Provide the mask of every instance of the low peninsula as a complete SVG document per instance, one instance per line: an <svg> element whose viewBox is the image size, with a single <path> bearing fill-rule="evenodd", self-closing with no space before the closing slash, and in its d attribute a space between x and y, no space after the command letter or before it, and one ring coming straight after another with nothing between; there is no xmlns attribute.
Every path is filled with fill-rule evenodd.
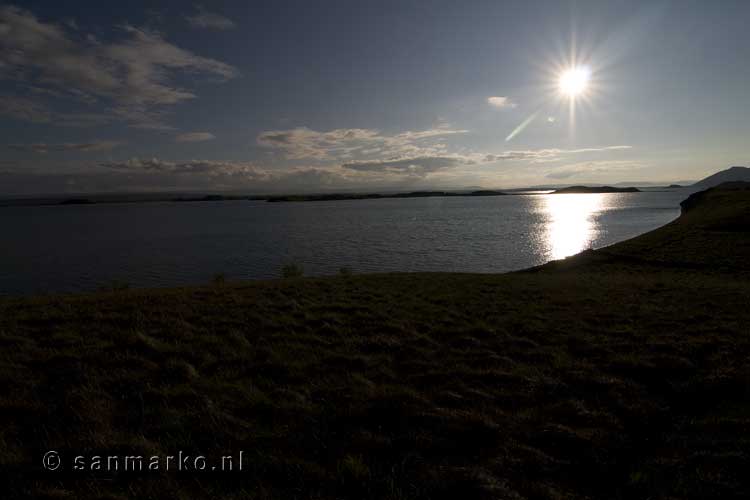
<svg viewBox="0 0 750 500"><path fill-rule="evenodd" d="M571 186L558 189L552 192L552 194L578 194L601 193L630 193L641 192L641 190L635 187L624 187L602 186Z"/></svg>
<svg viewBox="0 0 750 500"><path fill-rule="evenodd" d="M493 196L498 196L507 195L504 192L492 190L478 190L469 192L451 191L418 191L399 193L380 194L380 193L359 194L355 193L350 194L344 193L300 195L292 195L270 196L265 199L269 202L294 202L317 201L357 200L368 199L401 198L449 197Z"/></svg>

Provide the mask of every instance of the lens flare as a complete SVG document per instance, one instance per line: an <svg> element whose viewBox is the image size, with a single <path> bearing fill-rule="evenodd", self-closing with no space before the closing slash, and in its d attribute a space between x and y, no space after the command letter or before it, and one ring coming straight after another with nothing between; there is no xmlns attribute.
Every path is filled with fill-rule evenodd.
<svg viewBox="0 0 750 500"><path fill-rule="evenodd" d="M558 85L559 90L562 94L571 98L574 98L585 93L588 88L591 74L589 68L581 66L583 67L574 67L567 70L562 73L559 78Z"/></svg>

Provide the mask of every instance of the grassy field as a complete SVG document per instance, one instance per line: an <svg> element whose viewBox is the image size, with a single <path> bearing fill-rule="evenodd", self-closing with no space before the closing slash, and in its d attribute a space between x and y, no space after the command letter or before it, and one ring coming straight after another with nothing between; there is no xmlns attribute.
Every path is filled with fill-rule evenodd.
<svg viewBox="0 0 750 500"><path fill-rule="evenodd" d="M386 499L750 498L750 189L712 190L693 199L684 215L672 224L633 240L526 271L506 275L404 274L303 278L166 290L135 290L0 301L0 464L3 498L193 498ZM243 471L72 471L72 456L202 454L212 460L244 450ZM58 471L43 470L42 458L47 450L57 450L64 463Z"/></svg>

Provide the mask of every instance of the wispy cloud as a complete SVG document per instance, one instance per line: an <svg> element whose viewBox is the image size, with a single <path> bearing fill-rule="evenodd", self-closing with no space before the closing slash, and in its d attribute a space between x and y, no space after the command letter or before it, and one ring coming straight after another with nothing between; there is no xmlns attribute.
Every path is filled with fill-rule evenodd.
<svg viewBox="0 0 750 500"><path fill-rule="evenodd" d="M351 186L357 179L356 173L351 174L340 168L322 168L306 167L281 170L275 168L263 167L247 161L196 160L182 161L169 161L156 158L150 159L133 158L129 160L99 163L99 167L112 173L120 182L129 182L130 179L137 178L151 189L161 186L175 186L218 189L249 189L265 191L292 191L305 192L329 188L339 188Z"/></svg>
<svg viewBox="0 0 750 500"><path fill-rule="evenodd" d="M628 145L615 145L611 146L602 147L594 148L586 148L566 150L559 150L571 154L585 153L592 152L606 151L621 150L625 150L632 149L632 146Z"/></svg>
<svg viewBox="0 0 750 500"><path fill-rule="evenodd" d="M122 144L121 142L109 141L96 141L98 142L80 143L67 143L51 144L43 143L21 144L7 144L8 148L18 151L40 153L77 151L78 152L94 152L109 151Z"/></svg>
<svg viewBox="0 0 750 500"><path fill-rule="evenodd" d="M175 137L175 141L183 143L186 142L200 142L207 141L215 139L215 135L209 132L190 132L186 133L180 134Z"/></svg>
<svg viewBox="0 0 750 500"><path fill-rule="evenodd" d="M219 14L209 12L198 6L197 11L194 15L184 16L189 25L196 28L219 30L227 30L234 29L236 26L232 20Z"/></svg>
<svg viewBox="0 0 750 500"><path fill-rule="evenodd" d="M104 168L124 172L139 173L167 173L180 175L198 174L213 177L242 177L246 179L262 180L270 175L267 171L258 167L253 162L240 162L209 160L168 161L155 158L151 159L142 159L135 158L125 161L117 161L103 162L98 165Z"/></svg>
<svg viewBox="0 0 750 500"><path fill-rule="evenodd" d="M462 166L476 166L488 163L510 161L515 161L531 163L549 163L561 160L568 156L596 152L613 151L630 149L630 146L618 145L593 148L567 149L552 148L548 149L506 151L495 154L471 153L457 153L432 156L423 156L401 157L373 160L364 160L347 162L342 165L343 168L364 172L375 172L395 174L404 174L412 176L425 177L436 172Z"/></svg>
<svg viewBox="0 0 750 500"><path fill-rule="evenodd" d="M508 97L504 96L493 96L487 98L487 103L493 107L500 109L509 109L514 108L518 105Z"/></svg>
<svg viewBox="0 0 750 500"><path fill-rule="evenodd" d="M258 135L257 142L260 146L281 150L288 159L328 159L344 152L351 151L366 144L372 144L379 135L379 131L368 129L337 129L326 132L320 132L303 127L293 129L265 131Z"/></svg>
<svg viewBox="0 0 750 500"><path fill-rule="evenodd" d="M172 77L179 73L204 74L220 80L234 78L239 73L234 67L218 60L202 57L168 42L160 33L127 25L119 27L119 40L107 43L92 35L85 36L81 33L72 33L69 25L42 22L29 11L11 6L2 6L0 11L0 66L4 69L0 74L0 78L34 82L35 93L51 97L74 99L80 102L91 103L103 100L108 114L114 119L124 120L136 126L145 125L153 128L162 121L154 107L172 105L197 97L194 91L178 86ZM0 112L21 119L57 123L41 109L42 104L34 101L30 113L19 110L17 104L0 103ZM26 98L16 95L14 103Z"/></svg>
<svg viewBox="0 0 750 500"><path fill-rule="evenodd" d="M444 140L453 135L466 134L468 130L448 128L444 126L425 130L386 134L374 129L338 129L322 132L303 127L293 129L262 132L257 138L258 145L281 151L288 160L313 160L323 162L338 162L343 170L357 173L374 175L378 177L425 178L441 172L491 163L511 161L530 163L554 163L571 156L631 149L626 145L619 145L573 149L551 148L528 150L513 150L496 153L486 153L467 151L463 148L450 148Z"/></svg>
<svg viewBox="0 0 750 500"><path fill-rule="evenodd" d="M612 177L614 175L619 175L623 172L637 171L648 167L640 162L617 160L610 161L602 160L600 161L590 161L564 165L550 170L544 175L548 178L561 180L581 176L585 176L590 179L605 175Z"/></svg>
<svg viewBox="0 0 750 500"><path fill-rule="evenodd" d="M552 148L532 150L513 150L495 154L489 154L484 157L484 161L489 162L513 160L527 160L533 163L542 163L558 161L567 155L624 150L632 149L632 146L626 145L614 145L601 147L573 149L566 149Z"/></svg>
<svg viewBox="0 0 750 500"><path fill-rule="evenodd" d="M257 136L257 144L282 151L287 159L343 160L366 156L382 159L397 156L418 156L437 155L445 151L445 144L439 143L441 139L451 135L468 133L467 130L436 128L419 131L407 131L396 134L386 134L374 129L338 129L322 132L302 127L294 129L266 131Z"/></svg>
<svg viewBox="0 0 750 500"><path fill-rule="evenodd" d="M404 174L419 177L424 177L431 173L448 168L467 163L466 158L456 157L426 157L402 158L389 160L367 161L359 161L343 164L342 167L348 169L363 172L372 172Z"/></svg>
<svg viewBox="0 0 750 500"><path fill-rule="evenodd" d="M238 188L313 191L321 189L372 186L396 186L400 183L423 179L429 176L468 163L469 159L459 156L452 157L423 157L395 159L386 161L352 162L337 166L321 167L278 168L259 165L253 162L239 161L197 160L172 161L155 158L149 159L134 158L129 160L102 162L98 164L101 169L121 174L142 176L149 175L155 183L178 184L192 183L206 185L214 188L222 186L234 189Z"/></svg>

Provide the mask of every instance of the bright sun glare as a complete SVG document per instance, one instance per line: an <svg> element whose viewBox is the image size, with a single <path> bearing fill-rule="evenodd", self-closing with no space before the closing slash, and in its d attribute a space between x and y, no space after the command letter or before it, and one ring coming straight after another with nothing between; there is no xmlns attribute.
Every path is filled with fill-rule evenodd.
<svg viewBox="0 0 750 500"><path fill-rule="evenodd" d="M590 75L590 70L586 67L581 66L571 68L565 71L560 75L558 84L560 92L564 95L573 98L581 95L585 93L589 83Z"/></svg>

